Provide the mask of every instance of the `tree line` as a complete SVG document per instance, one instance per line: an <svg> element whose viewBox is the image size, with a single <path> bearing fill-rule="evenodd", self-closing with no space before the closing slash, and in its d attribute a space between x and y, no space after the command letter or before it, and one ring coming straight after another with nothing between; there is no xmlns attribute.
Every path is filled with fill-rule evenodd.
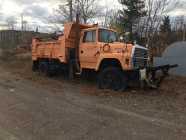
<svg viewBox="0 0 186 140"><path fill-rule="evenodd" d="M172 17L168 16L168 13L174 10L178 6L180 5L179 0L113 0L113 6L104 7L99 0L61 0L61 4L59 4L58 8L54 9L53 14L46 19L48 23L56 27L55 30L60 30L56 28L62 27L65 22L70 22L75 20L77 14L79 14L81 24L82 23L95 23L99 22L103 27L108 27L117 30L120 34L129 33L129 37L128 38L129 42L136 42L141 45L148 47L153 52L158 53L162 51L170 44L176 41L182 40L186 40L186 24L184 16L176 17ZM16 22L15 18L7 18L7 24L10 29L14 30ZM22 29L27 25L26 21L22 20ZM119 2L120 5L119 8L114 7L114 4Z"/></svg>
<svg viewBox="0 0 186 140"><path fill-rule="evenodd" d="M129 32L129 40L132 42L136 42L147 47L153 51L151 52L160 51L167 47L172 42L180 40L184 38L185 28L185 22L183 18L181 25L176 27L180 21L175 20L173 21L172 17L168 16L168 13L176 8L180 3L176 0L117 0L113 1L113 3L118 1L121 5L119 9L115 9L110 6L106 8L102 7L98 4L99 0L66 0L66 2L60 5L53 16L53 21L55 20L56 25L60 25L66 22L75 20L75 17L77 13L80 15L80 21L83 23L91 23L100 22L102 26L116 29L120 33L124 33Z"/></svg>

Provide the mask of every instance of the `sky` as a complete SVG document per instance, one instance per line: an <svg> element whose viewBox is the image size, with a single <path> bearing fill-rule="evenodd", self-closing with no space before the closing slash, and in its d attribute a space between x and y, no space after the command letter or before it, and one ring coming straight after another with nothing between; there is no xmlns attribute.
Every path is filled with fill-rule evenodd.
<svg viewBox="0 0 186 140"><path fill-rule="evenodd" d="M50 32L53 30L53 26L52 24L48 24L47 18L53 13L54 9L56 9L60 3L60 2L64 2L64 0L0 0L0 25L1 25L0 29L4 29L3 28L6 23L6 21L9 17L10 18L14 17L17 22L17 27L18 29L22 27L20 27L21 17L22 13L24 13L23 18L24 16L24 20L28 22L28 27L30 30L34 30L38 25L40 30L46 32ZM179 0L182 4L178 6L175 10L172 10L169 14L173 16L182 15L186 15L186 4L185 6L186 0ZM121 5L119 5L118 0L100 0L99 3L102 7L103 6L110 8L117 8Z"/></svg>

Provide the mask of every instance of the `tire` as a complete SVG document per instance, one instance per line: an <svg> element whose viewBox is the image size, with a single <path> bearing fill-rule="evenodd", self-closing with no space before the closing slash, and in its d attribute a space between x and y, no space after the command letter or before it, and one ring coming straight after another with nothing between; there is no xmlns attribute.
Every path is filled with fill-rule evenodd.
<svg viewBox="0 0 186 140"><path fill-rule="evenodd" d="M39 72L40 74L44 74L46 77L48 74L48 67L49 69L48 64L46 61L39 61Z"/></svg>
<svg viewBox="0 0 186 140"><path fill-rule="evenodd" d="M124 91L127 87L127 76L123 73L121 69L116 67L109 67L104 69L99 73L98 80L98 85L100 89L109 89L117 91Z"/></svg>
<svg viewBox="0 0 186 140"><path fill-rule="evenodd" d="M49 77L53 77L57 75L58 74L57 70L54 65L50 64L48 64L46 75Z"/></svg>
<svg viewBox="0 0 186 140"><path fill-rule="evenodd" d="M33 61L32 68L33 73L34 72L38 71L39 67L39 65L37 61Z"/></svg>

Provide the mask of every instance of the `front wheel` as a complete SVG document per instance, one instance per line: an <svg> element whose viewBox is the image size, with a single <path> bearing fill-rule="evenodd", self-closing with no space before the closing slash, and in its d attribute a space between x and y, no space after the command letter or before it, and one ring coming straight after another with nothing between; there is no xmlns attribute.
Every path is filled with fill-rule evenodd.
<svg viewBox="0 0 186 140"><path fill-rule="evenodd" d="M99 73L98 80L98 85L100 89L109 89L117 91L122 90L122 91L126 89L127 87L127 78L125 74L120 69L116 67L110 67L106 68Z"/></svg>

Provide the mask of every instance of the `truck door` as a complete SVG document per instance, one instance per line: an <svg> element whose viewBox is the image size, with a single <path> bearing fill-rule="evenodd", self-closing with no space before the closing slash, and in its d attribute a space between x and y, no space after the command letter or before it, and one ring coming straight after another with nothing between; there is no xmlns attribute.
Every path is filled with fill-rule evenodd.
<svg viewBox="0 0 186 140"><path fill-rule="evenodd" d="M82 68L95 69L97 61L97 54L98 50L96 49L98 49L97 44L97 38L96 34L97 34L96 30L91 30L89 31L85 31L83 34L83 36L81 40L80 47L80 64Z"/></svg>

